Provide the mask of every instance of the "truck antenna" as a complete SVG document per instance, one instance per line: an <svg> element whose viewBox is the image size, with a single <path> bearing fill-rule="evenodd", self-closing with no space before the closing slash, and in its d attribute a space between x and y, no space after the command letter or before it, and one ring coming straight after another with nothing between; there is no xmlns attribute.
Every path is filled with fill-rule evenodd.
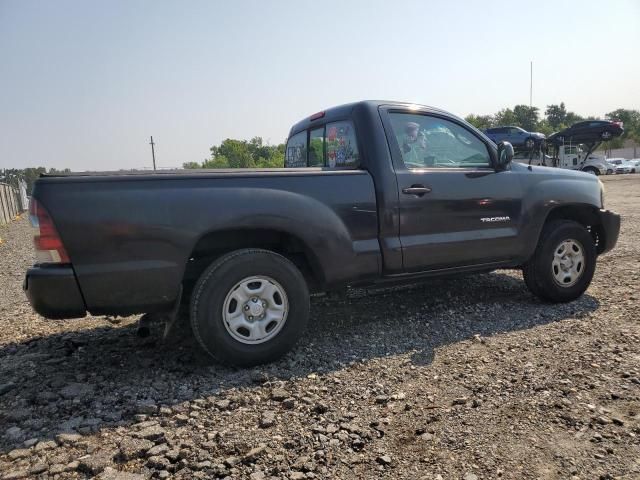
<svg viewBox="0 0 640 480"><path fill-rule="evenodd" d="M156 171L156 166L155 155L154 146L155 144L153 140L153 139L152 135L150 138L150 142L152 153L153 166L153 170Z"/></svg>

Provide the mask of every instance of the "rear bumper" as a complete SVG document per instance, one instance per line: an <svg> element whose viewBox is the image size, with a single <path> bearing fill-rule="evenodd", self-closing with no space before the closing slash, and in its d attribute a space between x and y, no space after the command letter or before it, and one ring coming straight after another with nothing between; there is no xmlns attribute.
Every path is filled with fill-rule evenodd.
<svg viewBox="0 0 640 480"><path fill-rule="evenodd" d="M72 267L68 265L60 266L36 266L28 269L24 282L23 288L31 305L36 312L45 317L51 319L80 318L86 316L86 307Z"/></svg>
<svg viewBox="0 0 640 480"><path fill-rule="evenodd" d="M617 242L619 235L621 220L621 216L608 210L600 210L599 213L604 236L603 244L599 252L601 254L605 253L614 248Z"/></svg>

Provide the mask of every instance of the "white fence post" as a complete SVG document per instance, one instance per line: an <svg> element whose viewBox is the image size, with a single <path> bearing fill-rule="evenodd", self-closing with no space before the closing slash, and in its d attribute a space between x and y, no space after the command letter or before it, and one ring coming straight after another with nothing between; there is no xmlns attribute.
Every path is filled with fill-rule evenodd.
<svg viewBox="0 0 640 480"><path fill-rule="evenodd" d="M23 201L21 193L16 189L5 183L0 183L0 225L7 224L11 222L18 215L24 211L28 206ZM24 195L26 198L26 189Z"/></svg>

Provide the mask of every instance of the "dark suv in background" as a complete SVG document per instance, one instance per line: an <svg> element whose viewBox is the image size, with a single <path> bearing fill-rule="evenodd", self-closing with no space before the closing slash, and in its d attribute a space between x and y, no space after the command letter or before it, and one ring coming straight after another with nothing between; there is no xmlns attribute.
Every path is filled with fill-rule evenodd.
<svg viewBox="0 0 640 480"><path fill-rule="evenodd" d="M528 149L539 146L546 138L544 134L536 132L529 132L517 126L502 126L500 127L490 128L485 130L484 133L496 144L502 141L506 141L510 143L515 147L523 147Z"/></svg>

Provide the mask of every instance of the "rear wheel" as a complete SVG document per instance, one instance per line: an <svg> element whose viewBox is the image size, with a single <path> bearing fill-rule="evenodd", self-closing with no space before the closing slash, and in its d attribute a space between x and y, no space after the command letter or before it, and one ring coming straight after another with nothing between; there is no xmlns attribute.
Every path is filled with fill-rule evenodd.
<svg viewBox="0 0 640 480"><path fill-rule="evenodd" d="M593 167L588 167L583 169L583 171L597 176L598 175L600 174L599 170Z"/></svg>
<svg viewBox="0 0 640 480"><path fill-rule="evenodd" d="M209 355L220 362L240 366L249 366L273 361L289 351L299 338L307 325L309 313L309 294L305 279L295 265L285 257L267 250L245 249L230 253L217 260L201 275L192 294L190 315L192 329L199 344Z"/></svg>
<svg viewBox="0 0 640 480"><path fill-rule="evenodd" d="M603 131L600 136L601 136L601 139L605 141L611 139L612 135L611 132L607 131Z"/></svg>
<svg viewBox="0 0 640 480"><path fill-rule="evenodd" d="M526 285L537 296L544 300L552 302L565 302L574 300L581 296L590 284L594 274L597 255L594 240L584 226L576 222L568 220L558 220L549 222L544 228L537 247L532 257L523 267L523 274Z"/></svg>

